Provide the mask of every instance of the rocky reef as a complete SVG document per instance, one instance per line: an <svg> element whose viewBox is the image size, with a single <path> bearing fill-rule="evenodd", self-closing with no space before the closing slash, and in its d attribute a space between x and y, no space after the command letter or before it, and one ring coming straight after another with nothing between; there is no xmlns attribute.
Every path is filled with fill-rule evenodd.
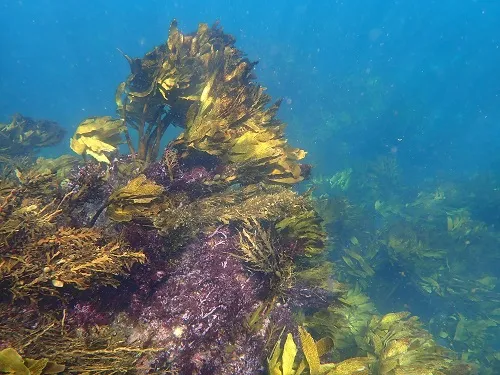
<svg viewBox="0 0 500 375"><path fill-rule="evenodd" d="M407 313L378 314L370 301L353 286L337 283L327 249L327 236L316 203L309 193L299 194L293 186L309 177L311 166L302 163L306 151L290 146L284 136L284 125L277 117L279 102L272 103L264 88L255 82L252 62L235 46L235 40L217 25L201 24L196 32L184 35L173 21L167 42L138 59L125 55L132 72L116 91L117 117L93 117L82 121L71 140L71 148L81 159L66 155L52 160L30 158L25 150L15 145L2 149L0 194L0 373L163 374L387 374L473 374L473 367L458 360L452 352L437 345L416 319ZM178 126L184 131L162 151L161 142L168 126ZM57 134L36 143L42 146L61 137ZM16 119L20 134L33 131L19 125ZM119 153L119 144L127 145L127 153Z"/></svg>

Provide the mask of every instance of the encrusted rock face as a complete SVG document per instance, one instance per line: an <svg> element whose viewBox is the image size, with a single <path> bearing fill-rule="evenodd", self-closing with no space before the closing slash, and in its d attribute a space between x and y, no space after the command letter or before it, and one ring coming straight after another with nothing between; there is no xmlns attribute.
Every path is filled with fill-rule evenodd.
<svg viewBox="0 0 500 375"><path fill-rule="evenodd" d="M261 288L259 282L244 269L239 259L235 257L237 240L227 227L221 227L214 231L210 236L197 240L186 246L172 270L167 273L166 280L144 304L139 316L137 328L131 335L131 340L140 340L154 347L165 348L164 360L183 374L256 374L262 366L262 338L250 333L245 324L246 320L255 308L259 300L258 296Z"/></svg>

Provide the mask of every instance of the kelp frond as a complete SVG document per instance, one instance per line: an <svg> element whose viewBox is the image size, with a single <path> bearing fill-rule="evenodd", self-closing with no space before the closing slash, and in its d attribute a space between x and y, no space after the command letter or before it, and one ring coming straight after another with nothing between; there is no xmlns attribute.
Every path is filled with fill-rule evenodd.
<svg viewBox="0 0 500 375"><path fill-rule="evenodd" d="M164 190L163 187L149 180L144 175L140 175L132 180L122 188L118 189L112 193L108 200L108 204L107 213L108 217L114 221L120 222L129 221L135 216L146 215L145 212L148 211L148 215L153 215L151 204L154 202L158 201Z"/></svg>
<svg viewBox="0 0 500 375"><path fill-rule="evenodd" d="M80 155L89 155L98 161L110 164L110 161L107 155L117 150L117 146L122 142L121 134L125 131L125 126L123 120L119 119L113 119L109 116L95 117L89 118L80 123L70 141L70 146L73 151Z"/></svg>
<svg viewBox="0 0 500 375"><path fill-rule="evenodd" d="M0 373L4 373L16 375L32 375L55 374L63 372L65 369L65 365L60 365L45 358L36 360L27 358L22 358L16 350L12 348L6 348L0 351Z"/></svg>
<svg viewBox="0 0 500 375"><path fill-rule="evenodd" d="M164 190L163 187L149 180L142 174L128 182L124 187L119 188L114 191L103 205L99 208L90 222L89 227L93 226L104 209L107 209L107 214L110 219L116 222L127 222L135 219L153 217L161 208L158 204L154 210L152 203L159 200Z"/></svg>
<svg viewBox="0 0 500 375"><path fill-rule="evenodd" d="M0 124L0 155L5 156L32 155L37 150L42 147L46 147L54 145L60 142L64 138L65 131L61 126L54 122L45 120L35 120L17 113L9 124Z"/></svg>
<svg viewBox="0 0 500 375"><path fill-rule="evenodd" d="M372 359L368 357L362 357L350 358L338 363L321 363L320 358L329 352L333 347L333 341L327 337L317 341L302 327L298 327L299 331L301 346L300 353L294 341L292 334L288 334L282 348L280 345L280 339L276 344L271 356L268 360L268 375L300 375L306 371L311 375L348 375L352 374L361 375L366 375L370 374L369 369Z"/></svg>
<svg viewBox="0 0 500 375"><path fill-rule="evenodd" d="M460 373L460 369L465 369L463 363L455 358L450 351L437 345L430 334L423 329L417 317L409 317L410 313L404 312L388 313L383 316L374 316L369 324L365 340L371 346L371 352L377 359L377 367L380 374L415 374L430 373L442 375Z"/></svg>
<svg viewBox="0 0 500 375"><path fill-rule="evenodd" d="M284 124L275 118L280 102L270 105L270 99L263 88L253 82L253 68L255 64L247 60L235 46L235 40L216 26L210 28L205 24L200 24L196 33L192 35L181 34L175 21L171 25L167 42L148 53L141 59L133 59L125 55L131 67L131 76L117 88L116 99L118 112L129 127L137 131L139 140L137 150L133 147L131 139L126 132L127 141L131 152L147 163L154 161L157 156L161 138L171 123L186 129L175 142L181 145L189 152L195 150L220 157L224 163L236 165L236 177L244 184L262 181L285 184L292 184L303 179L301 167L298 162L306 156L305 151L290 147L284 137Z"/></svg>

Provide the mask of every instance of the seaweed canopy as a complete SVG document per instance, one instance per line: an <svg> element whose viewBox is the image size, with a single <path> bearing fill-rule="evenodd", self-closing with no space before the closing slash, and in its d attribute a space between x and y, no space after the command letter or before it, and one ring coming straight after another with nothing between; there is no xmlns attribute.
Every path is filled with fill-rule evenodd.
<svg viewBox="0 0 500 375"><path fill-rule="evenodd" d="M175 20L171 25L167 43L154 49L141 59L133 59L127 56L132 72L128 79L118 87L116 98L118 110L127 125L138 132L139 143L136 151L127 132L127 141L131 151L138 158L147 162L153 161L157 156L161 138L170 123L187 129L176 141L189 151L194 149L220 157L223 162L237 165L237 175L254 182L263 180L287 184L292 184L303 179L298 161L307 154L302 150L290 147L284 137L284 125L275 118L280 102L268 107L271 98L264 93L264 88L254 83L252 71L255 64L242 57L242 53L234 47L234 39L215 26L211 28L201 23L195 35L184 35L178 29Z"/></svg>
<svg viewBox="0 0 500 375"><path fill-rule="evenodd" d="M367 333L364 340L371 347L370 352L374 354L377 359L376 367L379 374L402 374L415 375L431 373L438 375L467 374L472 373L472 367L456 359L452 353L436 344L429 333L423 329L417 317L409 317L410 313L404 312L389 313L381 317L373 316L369 324Z"/></svg>

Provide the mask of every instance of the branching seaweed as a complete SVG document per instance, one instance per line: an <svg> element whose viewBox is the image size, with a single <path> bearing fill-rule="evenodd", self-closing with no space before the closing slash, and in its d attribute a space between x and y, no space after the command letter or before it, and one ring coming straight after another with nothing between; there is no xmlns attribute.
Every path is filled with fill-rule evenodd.
<svg viewBox="0 0 500 375"><path fill-rule="evenodd" d="M292 279L294 265L293 260L293 254L288 253L278 246L276 234L271 232L271 229L264 229L260 223L254 219L249 219L239 233L239 248L240 252L236 255L245 261L245 262L251 270L262 273L269 279L269 289L274 296L282 297L292 285L293 277Z"/></svg>

